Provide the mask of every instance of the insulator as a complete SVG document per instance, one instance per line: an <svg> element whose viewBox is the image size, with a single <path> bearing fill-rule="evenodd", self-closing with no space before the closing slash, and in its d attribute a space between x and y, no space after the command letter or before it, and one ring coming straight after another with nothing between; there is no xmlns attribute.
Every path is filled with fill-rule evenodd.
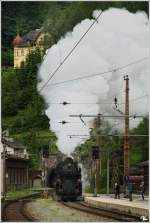
<svg viewBox="0 0 150 223"><path fill-rule="evenodd" d="M66 105L70 103L64 101L62 104L65 106Z"/></svg>

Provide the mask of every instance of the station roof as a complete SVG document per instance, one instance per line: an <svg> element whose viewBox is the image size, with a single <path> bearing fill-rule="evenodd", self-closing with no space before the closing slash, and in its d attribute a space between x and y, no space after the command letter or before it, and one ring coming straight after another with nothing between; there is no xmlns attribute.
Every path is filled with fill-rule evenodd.
<svg viewBox="0 0 150 223"><path fill-rule="evenodd" d="M11 140L9 140L3 137L2 139L2 143L12 148L17 149L26 149L28 148L20 143L16 142L15 142Z"/></svg>

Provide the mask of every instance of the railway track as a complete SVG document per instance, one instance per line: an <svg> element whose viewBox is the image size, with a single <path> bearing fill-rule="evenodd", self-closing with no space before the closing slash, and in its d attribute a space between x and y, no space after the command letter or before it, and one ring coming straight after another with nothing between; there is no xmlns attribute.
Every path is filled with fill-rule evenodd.
<svg viewBox="0 0 150 223"><path fill-rule="evenodd" d="M63 205L74 209L88 213L95 215L96 215L109 218L112 220L115 220L123 222L134 222L139 221L139 218L135 216L127 215L129 214L119 213L114 211L110 211L105 209L101 209L90 206L84 202L61 202Z"/></svg>
<svg viewBox="0 0 150 223"><path fill-rule="evenodd" d="M26 211L25 204L39 197L40 197L40 192L39 194L31 195L25 198L21 198L9 201L8 202L5 206L3 210L3 214L2 219L4 222L38 222L38 219L33 218L30 214ZM104 217L110 218L112 220L116 220L122 222L139 222L140 220L138 217L129 215L130 214L120 213L104 209L98 208L93 207L84 202L61 202L63 205L80 211L95 215L99 216Z"/></svg>
<svg viewBox="0 0 150 223"><path fill-rule="evenodd" d="M40 193L38 193L22 198L20 198L12 200L7 201L7 202L4 207L3 211L2 220L5 222L37 222L38 220L34 218L26 211L25 204L28 202L32 201L32 200L37 198L40 197Z"/></svg>

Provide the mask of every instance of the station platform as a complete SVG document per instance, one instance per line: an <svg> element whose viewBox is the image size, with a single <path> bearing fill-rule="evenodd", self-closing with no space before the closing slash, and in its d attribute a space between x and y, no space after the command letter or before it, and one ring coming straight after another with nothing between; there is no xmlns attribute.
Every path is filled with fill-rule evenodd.
<svg viewBox="0 0 150 223"><path fill-rule="evenodd" d="M132 215L140 217L143 216L149 216L149 200L148 196L146 196L144 202L142 199L141 195L137 195L133 194L133 201L129 201L129 199L128 198L124 198L124 194L122 194L120 195L120 199L115 199L115 195L113 194L108 194L110 195L102 194L96 196L98 197L94 197L93 194L88 194L84 193L83 195L84 197L84 201L90 205L94 207L115 211L123 213L127 213Z"/></svg>

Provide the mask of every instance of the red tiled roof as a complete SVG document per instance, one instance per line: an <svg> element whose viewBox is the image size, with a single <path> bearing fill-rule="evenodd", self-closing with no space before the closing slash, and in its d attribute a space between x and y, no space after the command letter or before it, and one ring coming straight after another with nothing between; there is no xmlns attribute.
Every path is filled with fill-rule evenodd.
<svg viewBox="0 0 150 223"><path fill-rule="evenodd" d="M19 46L19 47L23 46L21 47L26 46L30 46L34 44L41 33L41 29L35 29L37 30L33 30L28 33L24 36L22 38L18 33L13 42L14 46Z"/></svg>
<svg viewBox="0 0 150 223"><path fill-rule="evenodd" d="M19 34L18 32L17 35L13 41L13 45L15 46L19 46L22 45L23 41L23 40Z"/></svg>

